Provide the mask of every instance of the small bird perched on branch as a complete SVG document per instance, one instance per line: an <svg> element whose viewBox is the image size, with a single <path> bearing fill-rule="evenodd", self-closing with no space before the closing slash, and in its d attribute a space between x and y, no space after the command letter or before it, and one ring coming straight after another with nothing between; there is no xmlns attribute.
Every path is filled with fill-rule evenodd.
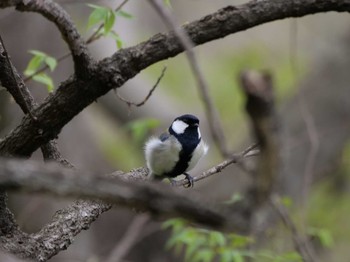
<svg viewBox="0 0 350 262"><path fill-rule="evenodd" d="M198 162L200 158L206 154L208 150L208 146L202 141L199 126L199 119L193 115L189 114L185 114L174 119L167 132L162 134L158 137L153 137L148 140L145 145L145 155L147 166L150 171L150 177L156 179L169 178L172 182L172 179L182 174L184 174L189 182L188 186L193 188L193 177L188 174L187 171L191 170Z"/></svg>

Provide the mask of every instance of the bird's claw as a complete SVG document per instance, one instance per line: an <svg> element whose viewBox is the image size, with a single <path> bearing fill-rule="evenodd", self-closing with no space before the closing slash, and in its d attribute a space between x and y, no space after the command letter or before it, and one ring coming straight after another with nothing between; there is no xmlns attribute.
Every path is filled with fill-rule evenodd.
<svg viewBox="0 0 350 262"><path fill-rule="evenodd" d="M176 186L176 180L169 178L170 184L172 187Z"/></svg>
<svg viewBox="0 0 350 262"><path fill-rule="evenodd" d="M188 184L184 184L185 189L186 188L191 188L189 187L193 188L194 184L194 180L192 176L191 177L188 173L184 173L184 176L185 174L187 181L188 179Z"/></svg>

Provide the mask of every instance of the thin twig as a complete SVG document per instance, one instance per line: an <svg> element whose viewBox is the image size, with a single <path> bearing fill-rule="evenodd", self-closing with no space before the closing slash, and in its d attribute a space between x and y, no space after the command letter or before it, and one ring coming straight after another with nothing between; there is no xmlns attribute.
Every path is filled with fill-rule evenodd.
<svg viewBox="0 0 350 262"><path fill-rule="evenodd" d="M127 230L122 238L113 249L108 258L104 261L109 262L118 262L123 260L123 259L128 253L138 240L139 237L146 224L150 221L150 217L147 213L136 216L130 224Z"/></svg>
<svg viewBox="0 0 350 262"><path fill-rule="evenodd" d="M141 102L137 103L130 101L124 98L116 91L116 94L119 99L124 102L128 105L128 107L134 106L138 107L142 106L146 103L153 93L156 88L159 84L161 80L164 76L165 72L167 68L165 65L162 70L161 74L158 78L156 82L152 88L149 92L148 94Z"/></svg>
<svg viewBox="0 0 350 262"><path fill-rule="evenodd" d="M271 195L270 197L270 201L269 201L272 207L273 207L280 217L285 226L290 230L295 248L302 258L304 262L313 262L318 261L318 259L314 257L314 253L305 237L301 236L301 235L296 226L290 217L287 210L286 209L281 203L279 196L275 195Z"/></svg>
<svg viewBox="0 0 350 262"><path fill-rule="evenodd" d="M256 149L258 145L257 144L253 144L241 152L239 153L232 154L228 159L213 167L205 171L201 174L192 178L194 182L202 180L220 172L228 166L232 164L238 163L242 161L244 159L250 157L255 156L259 154L259 150ZM186 179L181 179L183 180L176 181L174 182L175 186L184 186L188 184L188 180Z"/></svg>
<svg viewBox="0 0 350 262"><path fill-rule="evenodd" d="M174 33L184 48L187 57L193 73L197 82L199 92L203 101L207 118L212 136L214 141L218 148L221 154L225 157L229 155L227 148L223 130L222 125L219 120L220 119L218 113L215 109L214 104L211 98L209 93L209 89L208 85L200 68L197 59L193 50L194 45L188 35L183 28L178 26L171 12L167 9L163 7L163 5L156 0L148 0L149 2L156 11L167 25L168 27L174 31Z"/></svg>
<svg viewBox="0 0 350 262"><path fill-rule="evenodd" d="M319 146L319 137L316 126L314 118L306 102L301 90L299 89L297 92L297 100L302 118L305 125L306 130L310 143L310 148L306 160L305 168L304 168L302 192L303 216L305 216L305 205L313 175L316 156ZM291 19L291 36L290 61L292 72L294 76L295 80L295 85L300 76L299 74L300 72L298 65L298 24L296 19Z"/></svg>

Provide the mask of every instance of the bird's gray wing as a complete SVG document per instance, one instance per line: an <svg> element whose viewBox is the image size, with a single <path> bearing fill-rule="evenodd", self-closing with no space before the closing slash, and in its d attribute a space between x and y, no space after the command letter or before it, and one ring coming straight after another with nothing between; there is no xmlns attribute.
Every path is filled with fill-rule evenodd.
<svg viewBox="0 0 350 262"><path fill-rule="evenodd" d="M159 136L159 138L161 141L162 142L166 141L168 138L169 140L170 134L167 132L163 133Z"/></svg>

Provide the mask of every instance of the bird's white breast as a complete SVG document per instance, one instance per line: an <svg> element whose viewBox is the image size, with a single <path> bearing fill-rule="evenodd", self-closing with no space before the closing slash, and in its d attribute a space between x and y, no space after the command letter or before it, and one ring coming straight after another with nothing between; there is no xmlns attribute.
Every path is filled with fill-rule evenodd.
<svg viewBox="0 0 350 262"><path fill-rule="evenodd" d="M150 138L146 143L145 148L145 154L146 158L147 166L150 170L152 175L161 175L165 173L170 172L174 167L179 159L179 153L181 149L181 145L179 143L175 138L171 136L170 138L162 142L159 138L155 137Z"/></svg>
<svg viewBox="0 0 350 262"><path fill-rule="evenodd" d="M201 158L206 154L208 150L208 145L207 147L206 143L201 140L200 142L194 151L192 155L192 157L190 161L189 166L186 171L193 169L200 159Z"/></svg>

